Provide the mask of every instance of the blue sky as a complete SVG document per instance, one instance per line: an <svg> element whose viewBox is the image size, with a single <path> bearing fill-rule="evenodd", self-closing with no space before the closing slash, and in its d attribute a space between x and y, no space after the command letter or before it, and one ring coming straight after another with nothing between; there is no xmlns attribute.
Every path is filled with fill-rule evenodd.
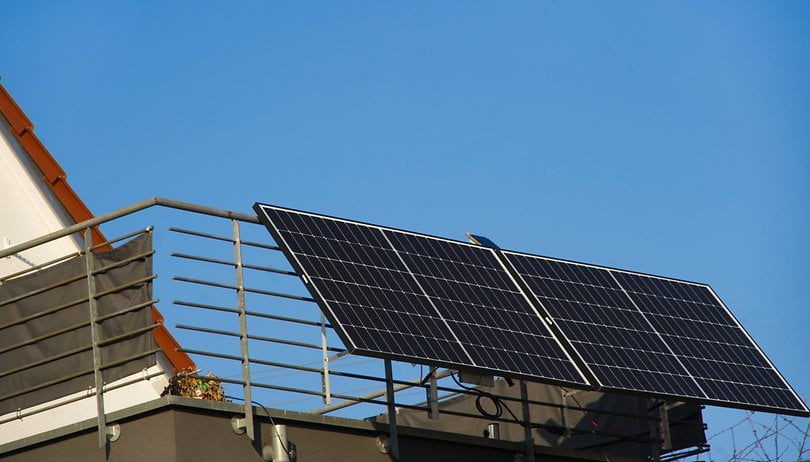
<svg viewBox="0 0 810 462"><path fill-rule="evenodd" d="M127 4L100 2L29 2L4 5L0 18L0 74L4 85L33 121L38 135L67 172L69 182L97 215L155 195L244 212L260 201L456 238L469 231L491 237L501 247L710 283L806 402L810 396L807 333L810 322L810 33L810 4L803 2L436 2L182 3L144 2ZM741 414L712 409L707 413L712 432L739 419ZM713 455L723 459L724 442L717 441Z"/></svg>

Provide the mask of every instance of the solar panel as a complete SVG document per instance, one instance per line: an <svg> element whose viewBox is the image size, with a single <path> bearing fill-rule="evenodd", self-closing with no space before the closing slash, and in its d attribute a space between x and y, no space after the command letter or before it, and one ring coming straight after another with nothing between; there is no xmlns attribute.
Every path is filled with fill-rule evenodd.
<svg viewBox="0 0 810 462"><path fill-rule="evenodd" d="M561 331L602 388L623 391L633 391L771 411L805 414L808 410L748 335L709 287L705 285L513 252L502 252L506 259L513 267L542 307Z"/></svg>
<svg viewBox="0 0 810 462"><path fill-rule="evenodd" d="M780 374L709 286L620 271L612 272L638 307L670 347L681 359L682 363L699 384L708 399L717 402L756 406L772 410L808 410Z"/></svg>
<svg viewBox="0 0 810 462"><path fill-rule="evenodd" d="M806 416L809 410L708 285L700 284L498 249L257 203L253 208L291 262L349 350L361 354L485 372L584 388L639 393L669 399L692 399L720 405Z"/></svg>
<svg viewBox="0 0 810 462"><path fill-rule="evenodd" d="M485 371L570 385L587 386L587 381L504 267L493 250L460 242L265 205L256 203L254 209L299 272L346 346L353 352Z"/></svg>

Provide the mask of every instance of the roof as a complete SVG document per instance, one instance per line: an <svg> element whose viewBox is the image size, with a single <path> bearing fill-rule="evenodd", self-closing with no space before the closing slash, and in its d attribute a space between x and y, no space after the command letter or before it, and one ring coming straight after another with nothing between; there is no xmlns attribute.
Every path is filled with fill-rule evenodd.
<svg viewBox="0 0 810 462"><path fill-rule="evenodd" d="M42 181L52 192L69 216L77 223L93 218L93 214L67 182L66 174L49 152L36 136L33 131L34 127L32 123L3 86L0 83L0 112L10 124L13 134L25 152L42 173ZM186 353L177 350L181 347L162 324L154 329L154 339L176 371L194 367L194 363ZM106 238L98 228L92 228L93 244L100 244L106 242ZM152 310L152 317L154 322L163 322L163 317L153 305Z"/></svg>

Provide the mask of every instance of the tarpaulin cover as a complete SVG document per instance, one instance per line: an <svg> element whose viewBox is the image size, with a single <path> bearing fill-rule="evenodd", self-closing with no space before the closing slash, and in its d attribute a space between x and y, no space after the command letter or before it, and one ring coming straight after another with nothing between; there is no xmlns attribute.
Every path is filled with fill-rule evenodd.
<svg viewBox="0 0 810 462"><path fill-rule="evenodd" d="M0 285L0 415L22 409L94 387L93 364L86 258L82 255L22 277L6 281ZM151 308L147 303L151 298L151 281L140 282L152 274L151 235L144 234L113 250L93 253L95 294L103 294L97 298L98 316L115 313L140 304L146 304L142 308L105 319L99 324L100 341L127 334L151 325ZM103 367L146 352L154 348L151 328L101 347L101 363ZM150 355L103 369L104 382L109 383L155 364L155 356ZM55 333L51 338L41 338Z"/></svg>

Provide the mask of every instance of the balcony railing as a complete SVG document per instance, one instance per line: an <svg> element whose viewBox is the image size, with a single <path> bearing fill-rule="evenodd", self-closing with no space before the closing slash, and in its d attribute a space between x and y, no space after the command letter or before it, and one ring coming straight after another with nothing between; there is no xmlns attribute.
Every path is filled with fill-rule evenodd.
<svg viewBox="0 0 810 462"><path fill-rule="evenodd" d="M121 312L155 304L166 319L162 321L178 341L182 351L194 359L197 370L181 371L181 376L204 380L214 378L223 385L226 400L244 404L244 417L238 423L252 440L254 433L254 410L258 407L283 409L359 419L385 414L389 427L392 454L397 454L397 409L419 411L433 419L453 417L477 420L490 438L496 436L498 424L518 425L524 429L527 455L533 454L532 431L538 429L565 436L585 431L607 438L629 439L668 449L667 403L646 412L595 407L578 403L576 391L560 389L557 399L530 399L526 383L518 382L512 394L497 394L491 390L460 383L456 370L350 355L272 239L255 216L160 198L152 198L0 251L0 257L23 256L27 250L67 236L89 237L90 230L99 225L107 235L118 235L107 244L123 242L143 233L151 234L154 244L153 266L161 277L149 275L156 297L136 305L119 307ZM93 277L89 277L90 326L93 332L91 344L83 346L93 352L93 370L69 373L53 382L68 381L76 375L93 372L100 444L107 444L116 438L116 428L106 421L103 395L111 390L103 384L101 372L107 367L100 355L101 346L117 339L101 339L96 328L112 315L99 316L93 305L99 294L92 286ZM631 422L636 430L639 424L651 430L641 437L635 430L624 432L582 424L583 418L594 415ZM479 412L459 411L443 404L462 396L475 397ZM75 255L48 262L32 262L32 267L1 278L6 281L48 267ZM154 327L150 324L119 334L123 339ZM46 413L58 404L19 412ZM76 255L89 256L97 246L87 246ZM53 336L72 326L54 326ZM99 270L88 263L87 276ZM544 408L542 420L535 410ZM549 413L557 416L550 424ZM48 387L55 383L44 383L37 386ZM155 354L156 348L143 353Z"/></svg>

